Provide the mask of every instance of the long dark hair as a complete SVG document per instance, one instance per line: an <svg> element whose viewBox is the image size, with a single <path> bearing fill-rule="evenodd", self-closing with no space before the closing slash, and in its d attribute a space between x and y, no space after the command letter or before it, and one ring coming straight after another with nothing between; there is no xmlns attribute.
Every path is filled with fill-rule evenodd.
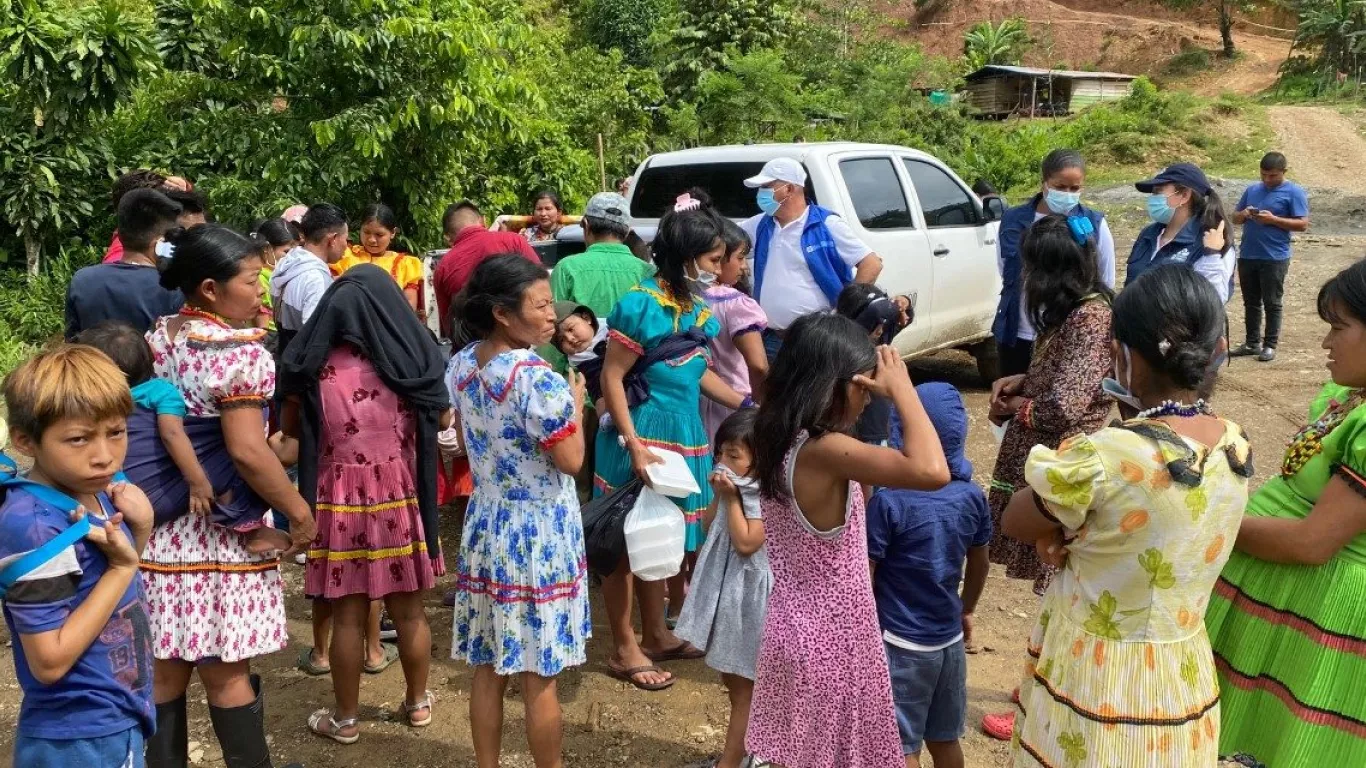
<svg viewBox="0 0 1366 768"><path fill-rule="evenodd" d="M1173 185L1178 188L1190 192L1190 202L1193 218L1200 220L1200 233L1216 230L1222 221L1224 228L1225 244L1221 254L1226 254L1234 243L1234 225L1227 213L1221 198L1216 191L1212 188L1202 196L1197 191L1178 184Z"/></svg>
<svg viewBox="0 0 1366 768"><path fill-rule="evenodd" d="M1224 306L1212 285L1187 265L1170 263L1147 271L1120 293L1113 303L1113 325L1116 339L1145 360L1155 372L1179 389L1194 390L1202 384L1225 328Z"/></svg>
<svg viewBox="0 0 1366 768"><path fill-rule="evenodd" d="M541 266L517 254L503 254L487 259L476 268L466 286L455 299L452 309L453 347L459 349L473 342L487 338L495 328L494 308L500 308L514 312L519 310L526 290L535 282L549 279L549 273Z"/></svg>
<svg viewBox="0 0 1366 768"><path fill-rule="evenodd" d="M657 275L667 283L666 289L675 301L685 307L691 307L692 294L687 281L685 269L686 265L723 242L722 218L709 208L700 207L695 209L680 211L669 210L661 219L652 249Z"/></svg>
<svg viewBox="0 0 1366 768"><path fill-rule="evenodd" d="M180 290L188 300L193 299L204 281L226 282L239 275L242 260L259 255L258 245L245 236L225 226L209 223L186 230L173 230L167 234L167 239L175 248L173 257L167 261L160 275L160 284L168 290Z"/></svg>
<svg viewBox="0 0 1366 768"><path fill-rule="evenodd" d="M1344 269L1324 284L1319 291L1317 299L1317 310L1320 318L1329 323L1340 323L1348 317L1362 323L1366 323L1366 258Z"/></svg>
<svg viewBox="0 0 1366 768"><path fill-rule="evenodd" d="M1089 295L1098 294L1108 299L1114 295L1100 279L1096 248L1092 236L1079 244L1065 215L1048 215L1027 230L1020 247L1024 279L1024 295L1026 310L1038 334L1042 336L1059 328L1075 308Z"/></svg>
<svg viewBox="0 0 1366 768"><path fill-rule="evenodd" d="M803 316L790 327L766 381L764 403L757 416L755 433L762 436L755 447L755 476L759 479L762 492L768 496L785 496L789 494L783 475L783 461L800 431L805 430L814 438L847 427L835 421L848 412L847 385L853 377L875 369L877 362L876 349L865 331L855 322L842 316L822 313Z"/></svg>
<svg viewBox="0 0 1366 768"><path fill-rule="evenodd" d="M302 239L295 228L282 218L259 219L253 226L249 237L265 243L272 247L297 244Z"/></svg>

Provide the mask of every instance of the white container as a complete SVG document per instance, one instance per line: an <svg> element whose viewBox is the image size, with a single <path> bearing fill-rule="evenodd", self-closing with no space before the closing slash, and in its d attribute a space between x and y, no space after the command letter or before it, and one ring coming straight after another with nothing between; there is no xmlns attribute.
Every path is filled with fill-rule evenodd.
<svg viewBox="0 0 1366 768"><path fill-rule="evenodd" d="M685 459L680 453L651 446L647 449L664 460L663 463L650 464L646 468L646 473L654 490L660 494L675 498L685 498L693 494L700 493L700 488Z"/></svg>
<svg viewBox="0 0 1366 768"><path fill-rule="evenodd" d="M686 524L683 514L676 504L649 487L643 487L632 510L623 522L627 551L632 571L639 578L646 581L655 581L672 577L679 572L684 555Z"/></svg>

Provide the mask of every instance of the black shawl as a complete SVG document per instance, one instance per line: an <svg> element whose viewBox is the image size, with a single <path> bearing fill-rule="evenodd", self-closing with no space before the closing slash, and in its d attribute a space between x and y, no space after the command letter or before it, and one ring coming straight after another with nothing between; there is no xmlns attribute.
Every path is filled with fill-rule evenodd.
<svg viewBox="0 0 1366 768"><path fill-rule="evenodd" d="M332 283L308 322L284 350L278 372L278 389L282 396L298 395L302 405L299 462L299 491L312 507L316 505L321 413L319 374L333 349L344 342L353 345L369 361L388 388L409 404L416 414L416 478L419 505L429 556L440 556L436 480L439 457L436 439L440 415L452 405L444 378L446 361L436 340L412 310L400 288L385 271L372 265L357 265Z"/></svg>

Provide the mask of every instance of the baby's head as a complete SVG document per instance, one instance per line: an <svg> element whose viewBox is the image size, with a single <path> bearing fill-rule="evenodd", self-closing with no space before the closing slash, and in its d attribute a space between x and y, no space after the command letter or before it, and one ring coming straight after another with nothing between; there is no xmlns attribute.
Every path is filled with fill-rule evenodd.
<svg viewBox="0 0 1366 768"><path fill-rule="evenodd" d="M154 374L154 363L151 349L145 338L130 325L114 321L107 321L82 332L74 339L77 343L94 347L110 358L124 374L130 387L139 385L151 379Z"/></svg>
<svg viewBox="0 0 1366 768"><path fill-rule="evenodd" d="M754 458L754 429L758 410L753 408L742 408L726 418L718 428L713 442L715 459L718 463L727 467L738 476L747 477L752 474Z"/></svg>
<svg viewBox="0 0 1366 768"><path fill-rule="evenodd" d="M599 329L597 317L590 308L568 301L557 301L554 306L556 314L556 330L552 340L557 349L567 356L583 353L589 349Z"/></svg>

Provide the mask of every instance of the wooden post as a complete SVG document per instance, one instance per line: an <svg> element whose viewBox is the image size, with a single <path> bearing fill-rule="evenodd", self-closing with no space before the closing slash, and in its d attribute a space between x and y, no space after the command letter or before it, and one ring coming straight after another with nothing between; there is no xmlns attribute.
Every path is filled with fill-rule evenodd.
<svg viewBox="0 0 1366 768"><path fill-rule="evenodd" d="M603 137L600 131L597 135L597 142L599 165L601 184L601 191L608 192L607 179L605 169L605 158Z"/></svg>

